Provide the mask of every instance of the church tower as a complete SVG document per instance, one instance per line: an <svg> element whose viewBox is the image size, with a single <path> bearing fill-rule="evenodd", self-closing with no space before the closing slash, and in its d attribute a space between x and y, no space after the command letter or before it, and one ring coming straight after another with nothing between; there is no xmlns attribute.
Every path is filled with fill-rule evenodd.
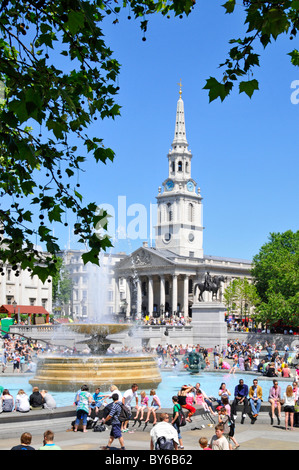
<svg viewBox="0 0 299 470"><path fill-rule="evenodd" d="M167 249L181 256L192 258L203 258L203 252L202 198L200 192L200 188L197 188L197 183L192 179L191 172L191 165L192 155L188 147L186 136L184 105L182 98L182 86L180 82L179 98L177 102L175 132L172 147L168 154L168 177L162 184L163 188L159 186L159 193L157 197L157 206L156 249Z"/></svg>

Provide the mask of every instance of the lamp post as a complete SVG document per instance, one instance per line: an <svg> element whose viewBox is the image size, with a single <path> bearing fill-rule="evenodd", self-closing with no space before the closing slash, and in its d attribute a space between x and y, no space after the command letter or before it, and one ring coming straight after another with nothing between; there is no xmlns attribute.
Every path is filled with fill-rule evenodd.
<svg viewBox="0 0 299 470"><path fill-rule="evenodd" d="M12 304L14 308L14 322L16 319L16 315L15 317L16 311L16 309L17 303L15 299L12 303ZM19 323L19 318L18 321Z"/></svg>

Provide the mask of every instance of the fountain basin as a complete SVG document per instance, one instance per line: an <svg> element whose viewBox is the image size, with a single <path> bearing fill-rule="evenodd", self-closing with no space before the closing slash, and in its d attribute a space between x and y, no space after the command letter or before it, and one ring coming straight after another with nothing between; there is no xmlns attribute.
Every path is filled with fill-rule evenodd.
<svg viewBox="0 0 299 470"><path fill-rule="evenodd" d="M137 383L140 389L144 389L157 388L162 379L154 357L150 356L117 356L107 357L95 356L67 357L51 356L40 359L37 366L35 377L29 381L30 385L55 391L77 391L83 384L87 384L91 390L100 387L108 388L112 384L116 385L120 390L127 390L133 383Z"/></svg>

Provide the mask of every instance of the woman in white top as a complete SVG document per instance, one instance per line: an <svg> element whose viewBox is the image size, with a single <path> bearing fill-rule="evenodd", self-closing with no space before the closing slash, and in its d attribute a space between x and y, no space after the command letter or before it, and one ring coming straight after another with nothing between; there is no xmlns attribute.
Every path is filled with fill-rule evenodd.
<svg viewBox="0 0 299 470"><path fill-rule="evenodd" d="M292 429L293 431L294 414L295 408L295 395L293 391L292 385L288 385L285 392L283 396L284 401L285 421L285 425L286 431L288 428L288 424L290 418L291 431Z"/></svg>
<svg viewBox="0 0 299 470"><path fill-rule="evenodd" d="M29 397L28 396L23 389L19 389L18 393L15 400L15 411L24 412L28 412L30 409Z"/></svg>

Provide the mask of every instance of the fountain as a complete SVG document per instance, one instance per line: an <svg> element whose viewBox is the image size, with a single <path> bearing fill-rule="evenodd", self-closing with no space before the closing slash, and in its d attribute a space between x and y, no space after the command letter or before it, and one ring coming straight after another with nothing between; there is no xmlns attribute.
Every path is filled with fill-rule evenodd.
<svg viewBox="0 0 299 470"><path fill-rule="evenodd" d="M40 388L46 388L52 391L77 391L83 384L87 384L91 389L102 386L106 388L113 384L121 390L129 388L132 383L136 382L140 389L156 388L162 380L161 376L154 357L149 355L135 355L129 356L113 355L115 356L105 355L106 351L110 344L116 342L107 338L108 335L122 332L130 329L130 325L126 324L79 324L73 323L66 326L77 333L83 334L89 337L83 341L89 346L92 355L70 356L47 356L40 359L38 363L35 377L29 382L33 386L37 386Z"/></svg>
<svg viewBox="0 0 299 470"><path fill-rule="evenodd" d="M199 373L199 371L204 369L206 365L204 359L203 354L201 353L195 352L194 351L186 353L183 359L184 368L188 370L190 372L194 374Z"/></svg>

